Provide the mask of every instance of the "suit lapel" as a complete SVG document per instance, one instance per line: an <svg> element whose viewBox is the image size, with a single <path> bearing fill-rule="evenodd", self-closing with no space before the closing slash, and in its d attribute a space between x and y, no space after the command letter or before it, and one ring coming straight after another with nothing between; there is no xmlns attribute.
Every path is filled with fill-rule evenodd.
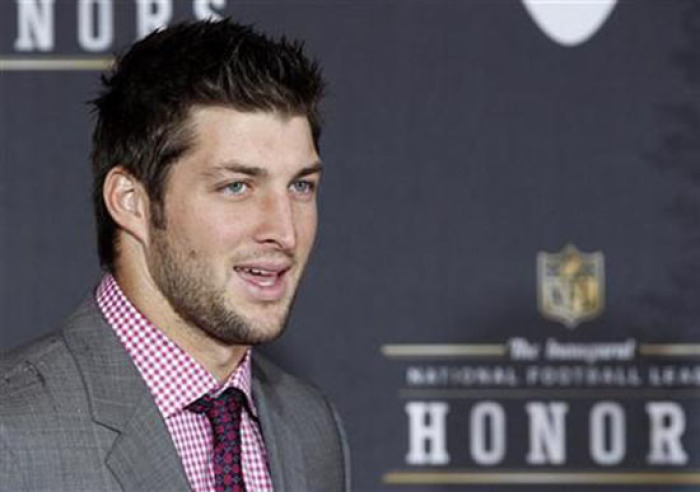
<svg viewBox="0 0 700 492"><path fill-rule="evenodd" d="M278 397L275 393L273 385L267 380L265 376L254 363L253 370L253 397L257 408L275 492L309 490L301 446L301 441L288 424L280 405L276 404Z"/></svg>
<svg viewBox="0 0 700 492"><path fill-rule="evenodd" d="M64 333L65 340L75 359L84 379L93 420L98 423L115 431L115 439L106 459L106 463L124 490L189 490L189 484L167 428L144 382L121 343L102 317L91 295L72 317Z"/></svg>
<svg viewBox="0 0 700 492"><path fill-rule="evenodd" d="M189 485L183 471L180 459L175 450L169 433L156 407L150 399L143 399L123 428L106 460L108 466L125 490L189 490Z"/></svg>

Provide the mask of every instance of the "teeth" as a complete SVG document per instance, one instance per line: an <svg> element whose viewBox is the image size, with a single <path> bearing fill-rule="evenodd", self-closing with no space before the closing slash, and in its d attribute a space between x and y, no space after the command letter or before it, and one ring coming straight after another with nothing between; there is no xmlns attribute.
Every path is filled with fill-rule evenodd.
<svg viewBox="0 0 700 492"><path fill-rule="evenodd" d="M264 287L268 287L273 285L275 281L274 278L269 278L262 280L258 281L258 284Z"/></svg>
<svg viewBox="0 0 700 492"><path fill-rule="evenodd" d="M270 288L276 285L280 279L283 272L252 267L240 266L235 266L234 270L242 274L244 280L257 286L260 288Z"/></svg>
<svg viewBox="0 0 700 492"><path fill-rule="evenodd" d="M236 269L245 273L246 273L257 276L272 277L276 276L276 273L274 272L269 271L255 268L247 267L242 267L240 268L236 268Z"/></svg>

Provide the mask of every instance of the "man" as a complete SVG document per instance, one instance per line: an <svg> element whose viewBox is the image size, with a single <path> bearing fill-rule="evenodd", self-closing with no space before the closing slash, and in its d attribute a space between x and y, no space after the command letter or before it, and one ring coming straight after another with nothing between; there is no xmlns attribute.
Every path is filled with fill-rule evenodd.
<svg viewBox="0 0 700 492"><path fill-rule="evenodd" d="M97 289L69 319L61 331L0 358L0 490L166 490L331 491L348 489L347 450L338 418L325 398L316 390L285 373L249 348L280 336L314 240L317 219L316 192L320 178L318 106L323 85L317 65L305 57L300 44L274 40L227 20L183 24L149 35L119 59L95 104L97 119L93 144L94 194L100 259L106 273Z"/></svg>

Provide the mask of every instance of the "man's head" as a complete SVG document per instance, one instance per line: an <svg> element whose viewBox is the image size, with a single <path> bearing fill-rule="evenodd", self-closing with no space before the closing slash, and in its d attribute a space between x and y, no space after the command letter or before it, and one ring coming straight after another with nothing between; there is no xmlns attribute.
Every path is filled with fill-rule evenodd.
<svg viewBox="0 0 700 492"><path fill-rule="evenodd" d="M229 21L182 24L148 36L119 59L112 74L103 80L105 90L95 102L98 119L94 134L93 158L94 178L93 196L98 230L98 250L102 266L113 272L121 269L154 285L181 319L220 340L232 343L255 343L276 337L281 329L314 239L316 223L315 188L321 173L317 151L320 132L318 106L324 88L317 65L303 55L301 44L275 40Z"/></svg>

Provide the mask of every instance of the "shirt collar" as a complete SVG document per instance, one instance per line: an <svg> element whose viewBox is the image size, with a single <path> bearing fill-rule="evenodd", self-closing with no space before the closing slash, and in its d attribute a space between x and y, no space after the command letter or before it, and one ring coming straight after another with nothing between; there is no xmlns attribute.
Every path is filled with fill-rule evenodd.
<svg viewBox="0 0 700 492"><path fill-rule="evenodd" d="M116 334L135 364L151 393L159 410L165 419L185 410L188 405L206 394L217 395L231 386L240 390L246 395L249 408L253 416L257 419L257 411L252 397L251 384L251 348L247 350L241 362L223 384L219 384L215 377L145 317L127 298L111 274L106 274L96 290L96 301L103 315Z"/></svg>

